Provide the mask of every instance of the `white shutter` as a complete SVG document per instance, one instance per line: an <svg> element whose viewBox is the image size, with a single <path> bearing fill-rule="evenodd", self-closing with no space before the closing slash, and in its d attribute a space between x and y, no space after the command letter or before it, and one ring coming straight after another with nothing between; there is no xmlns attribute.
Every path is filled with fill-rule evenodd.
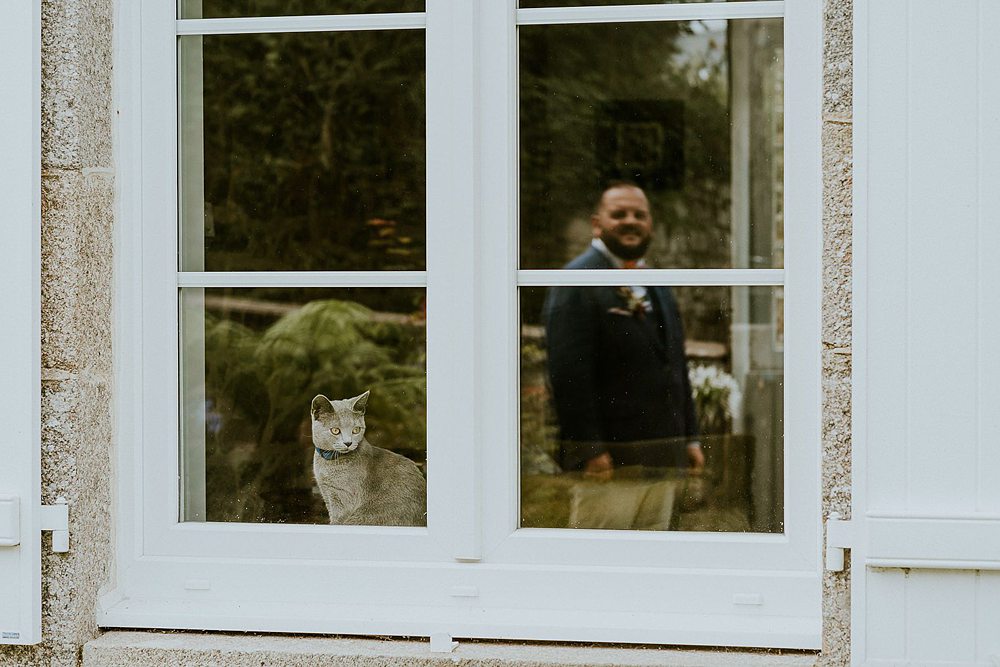
<svg viewBox="0 0 1000 667"><path fill-rule="evenodd" d="M39 1L5 3L0 28L0 174L0 363L0 644L31 644L40 641L41 609L40 539L40 457L39 414L40 389L39 320L39 238L40 228Z"/></svg>
<svg viewBox="0 0 1000 667"><path fill-rule="evenodd" d="M1000 4L994 0L866 0L855 3L855 124L854 489L852 575L852 663L874 665L903 664L1000 665L1000 307L1000 25Z"/></svg>

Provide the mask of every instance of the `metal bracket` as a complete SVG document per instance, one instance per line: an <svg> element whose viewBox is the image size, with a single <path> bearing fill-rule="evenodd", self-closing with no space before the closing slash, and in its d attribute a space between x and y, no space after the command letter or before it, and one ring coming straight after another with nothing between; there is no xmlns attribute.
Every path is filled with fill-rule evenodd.
<svg viewBox="0 0 1000 667"><path fill-rule="evenodd" d="M448 633L435 633L430 635L430 652L435 653L451 653L457 648L458 642L453 641L452 636Z"/></svg>
<svg viewBox="0 0 1000 667"><path fill-rule="evenodd" d="M69 535L68 504L65 498L59 496L53 505L41 505L40 522L42 531L52 531L52 550L56 553L65 553L69 551Z"/></svg>
<svg viewBox="0 0 1000 667"><path fill-rule="evenodd" d="M836 572L845 570L845 549L853 548L853 526L851 521L842 519L841 513L831 511L826 522L825 570Z"/></svg>

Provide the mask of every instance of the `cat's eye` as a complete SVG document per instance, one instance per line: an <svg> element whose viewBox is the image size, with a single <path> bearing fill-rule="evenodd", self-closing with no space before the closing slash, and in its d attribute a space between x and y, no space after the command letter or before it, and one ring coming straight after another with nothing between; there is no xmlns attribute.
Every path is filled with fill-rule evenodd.
<svg viewBox="0 0 1000 667"><path fill-rule="evenodd" d="M330 429L332 434L335 435L339 435L341 432L342 431L338 428L334 428Z"/></svg>
<svg viewBox="0 0 1000 667"><path fill-rule="evenodd" d="M357 434L360 433L361 429L361 427L355 427L353 430L353 434Z"/></svg>

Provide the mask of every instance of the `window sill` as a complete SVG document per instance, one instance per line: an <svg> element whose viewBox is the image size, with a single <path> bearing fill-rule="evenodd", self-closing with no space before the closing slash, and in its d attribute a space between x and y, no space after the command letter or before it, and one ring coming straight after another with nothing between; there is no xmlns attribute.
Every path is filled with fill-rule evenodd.
<svg viewBox="0 0 1000 667"><path fill-rule="evenodd" d="M729 650L701 650L490 642L461 642L452 654L430 653L427 641L348 638L114 631L105 634L84 646L83 667L135 667L186 664L211 664L220 667L259 667L262 663L278 667L308 664L312 667L377 667L415 665L422 667L454 667L457 663L490 667L653 667L724 667L728 666L811 667L817 664L817 653Z"/></svg>

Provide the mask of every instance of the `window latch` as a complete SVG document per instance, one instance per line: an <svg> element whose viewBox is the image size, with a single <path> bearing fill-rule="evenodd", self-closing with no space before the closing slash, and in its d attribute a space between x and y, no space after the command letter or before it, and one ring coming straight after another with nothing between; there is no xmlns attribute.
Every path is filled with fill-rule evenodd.
<svg viewBox="0 0 1000 667"><path fill-rule="evenodd" d="M845 550L853 547L853 529L852 522L848 520L843 520L841 514L837 512L831 512L826 521L826 534L825 567L827 571L837 572L845 570Z"/></svg>
<svg viewBox="0 0 1000 667"><path fill-rule="evenodd" d="M21 540L20 515L20 500L18 496L4 494L0 496L0 547L15 547L19 545Z"/></svg>
<svg viewBox="0 0 1000 667"><path fill-rule="evenodd" d="M52 535L52 550L56 553L65 553L69 551L69 537L68 504L65 498L59 496L53 505L45 505L41 506L40 522L42 531L50 531Z"/></svg>
<svg viewBox="0 0 1000 667"><path fill-rule="evenodd" d="M39 515L40 531L52 531L52 550L57 553L65 553L69 551L68 504L64 497L59 497L53 505L41 506ZM21 544L21 506L20 497L13 495L0 495L0 547L15 547Z"/></svg>

